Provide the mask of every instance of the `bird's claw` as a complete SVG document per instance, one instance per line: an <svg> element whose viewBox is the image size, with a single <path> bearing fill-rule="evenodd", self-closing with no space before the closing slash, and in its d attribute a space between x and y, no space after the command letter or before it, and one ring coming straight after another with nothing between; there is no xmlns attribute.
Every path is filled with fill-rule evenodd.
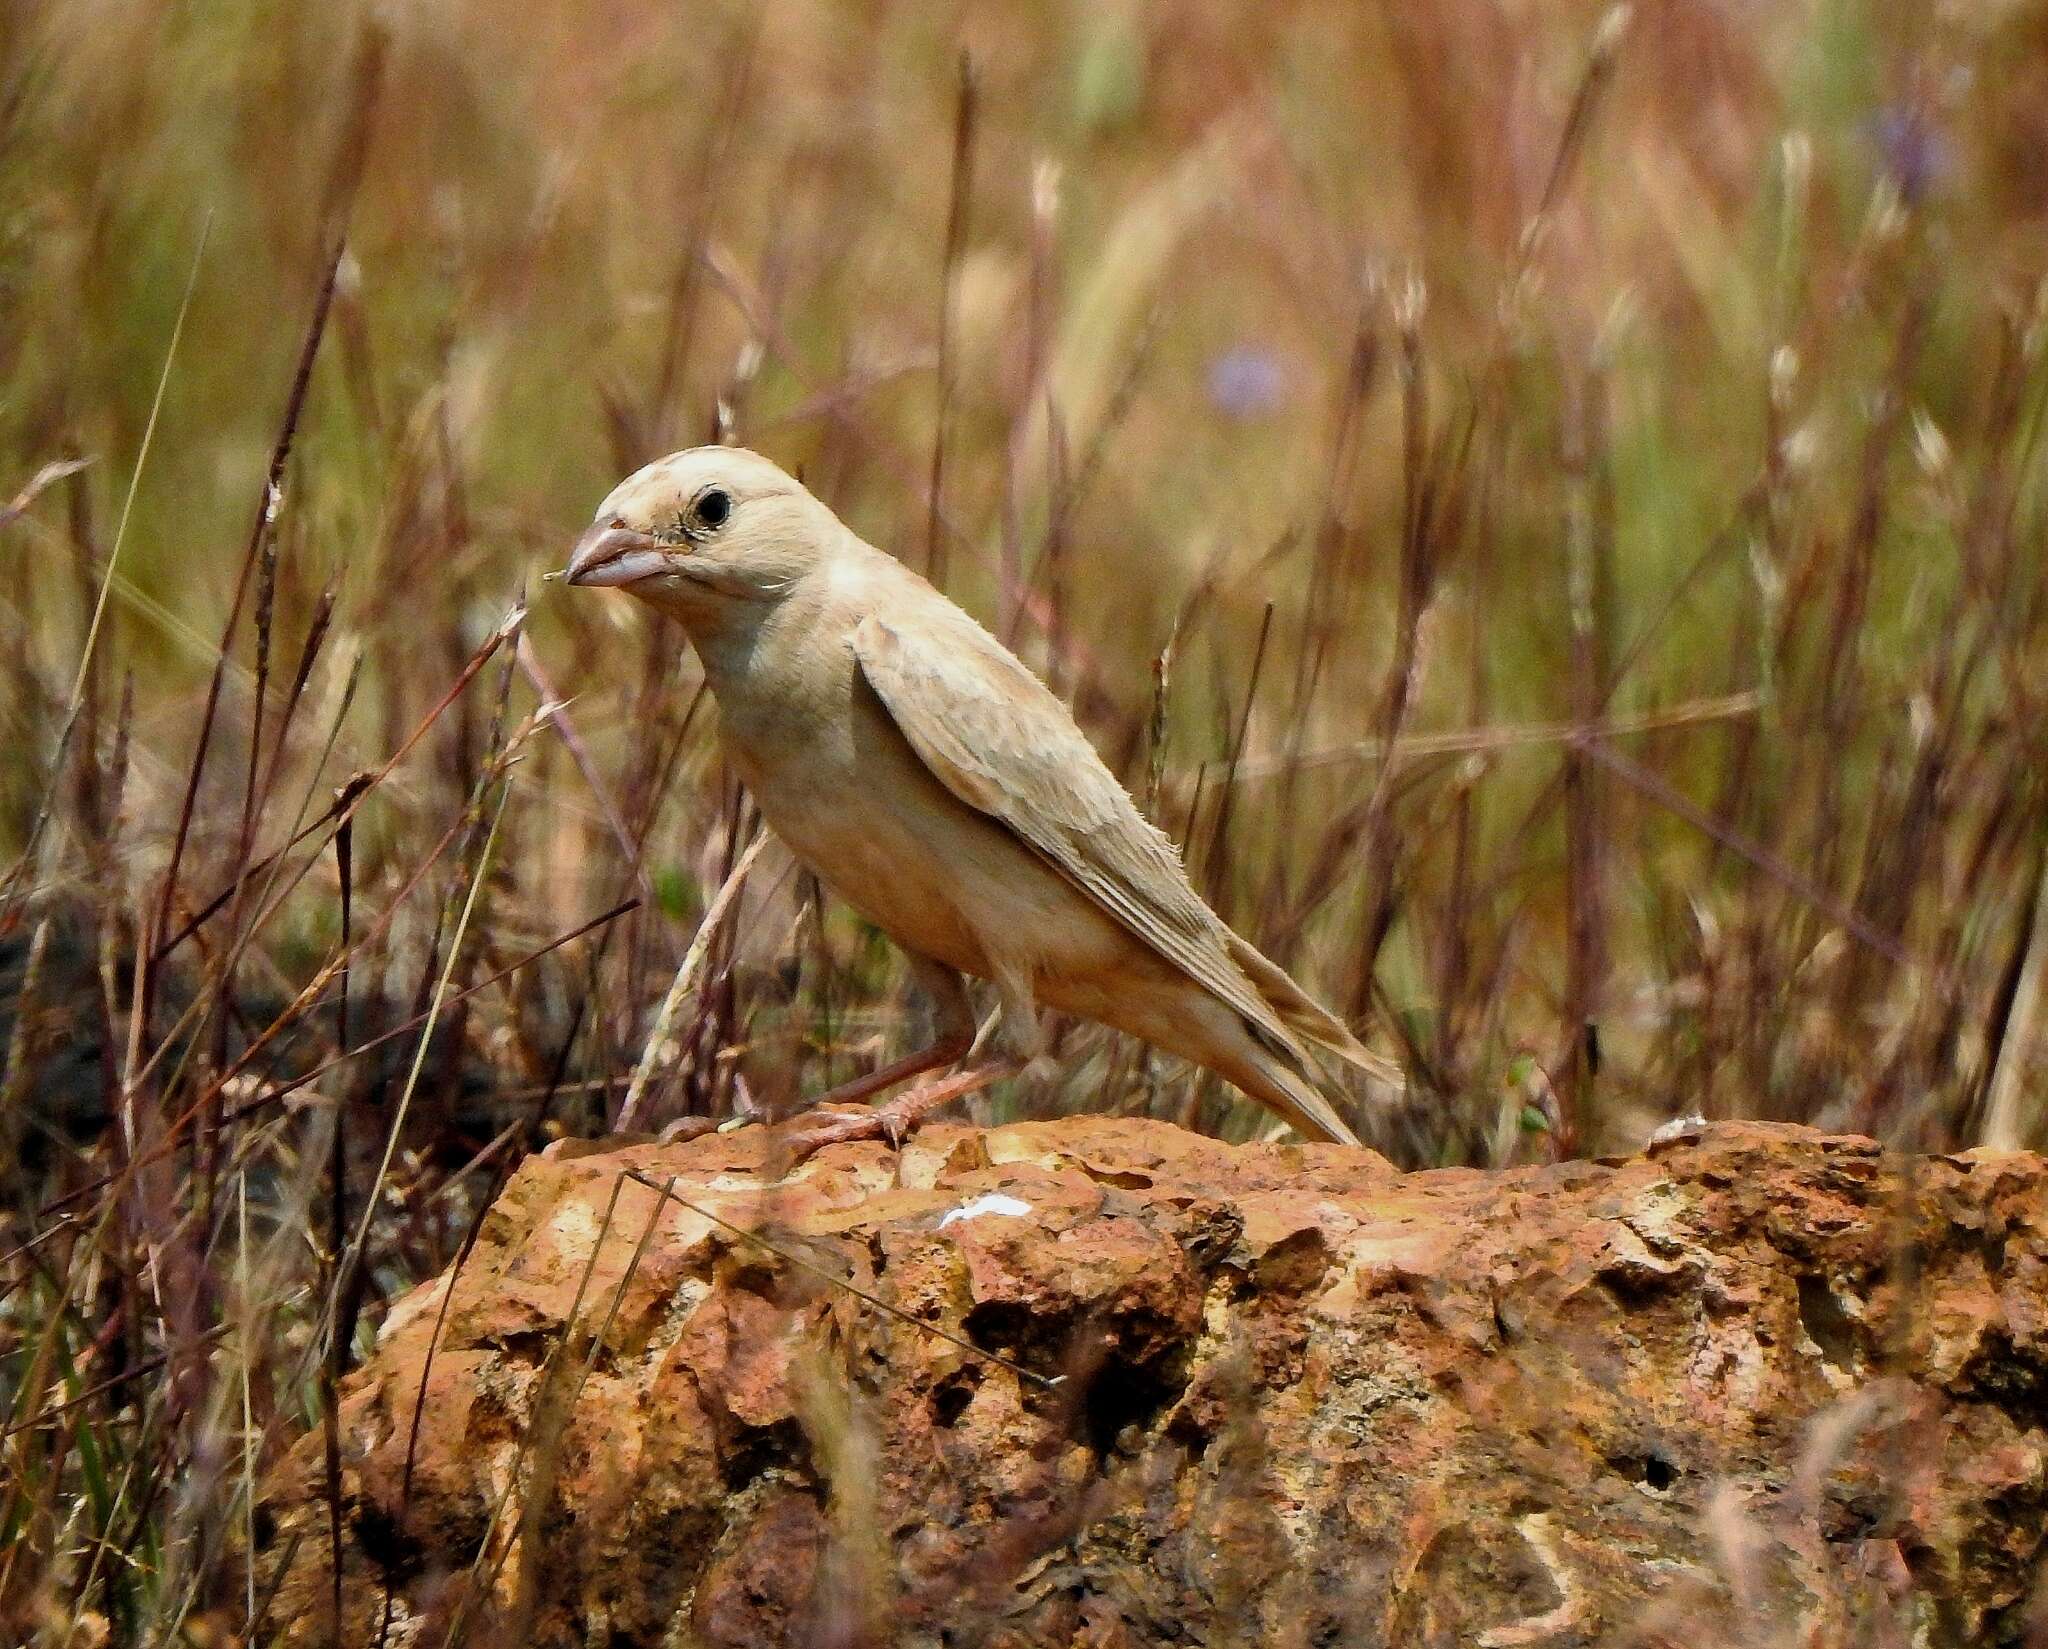
<svg viewBox="0 0 2048 1649"><path fill-rule="evenodd" d="M794 1167L828 1146L880 1137L886 1139L892 1147L899 1150L903 1133L879 1110L861 1113L827 1112L822 1119L785 1139L782 1144L789 1155L789 1166Z"/></svg>

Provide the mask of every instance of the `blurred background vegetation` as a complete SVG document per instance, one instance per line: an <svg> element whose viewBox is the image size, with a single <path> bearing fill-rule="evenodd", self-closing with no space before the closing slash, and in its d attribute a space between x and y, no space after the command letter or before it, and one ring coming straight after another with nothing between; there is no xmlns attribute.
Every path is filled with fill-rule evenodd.
<svg viewBox="0 0 2048 1649"><path fill-rule="evenodd" d="M662 994L753 823L718 758L694 660L635 604L540 583L621 473L676 446L733 438L790 466L865 536L929 573L1050 677L1231 919L1410 1069L1412 1103L1365 1125L1403 1162L1496 1164L1623 1149L1681 1113L1808 1120L1931 1149L2041 1143L2048 948L2048 644L2041 441L2048 317L2048 4L1713 1L1185 4L297 5L0 2L0 522L0 987L4 1445L0 1615L49 1632L61 1596L120 1632L256 1614L223 1566L257 1461L309 1422L390 1295L451 1258L480 1203L527 1148L614 1122ZM784 1109L905 1044L916 1011L891 950L771 851L717 928L633 1121ZM999 1115L1125 1106L1237 1133L1264 1121L1219 1085L1089 1027L1061 1027L1059 1073L1000 1094Z"/></svg>

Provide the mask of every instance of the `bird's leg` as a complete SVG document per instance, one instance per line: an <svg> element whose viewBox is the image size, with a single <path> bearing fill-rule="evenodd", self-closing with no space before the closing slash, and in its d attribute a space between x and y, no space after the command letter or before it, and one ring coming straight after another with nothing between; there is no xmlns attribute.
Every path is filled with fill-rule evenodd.
<svg viewBox="0 0 2048 1649"><path fill-rule="evenodd" d="M957 1062L968 1053L972 1040L971 1033L947 1033L926 1047L904 1056L872 1072L834 1087L812 1101L807 1110L833 1105L860 1102L912 1078Z"/></svg>
<svg viewBox="0 0 2048 1649"><path fill-rule="evenodd" d="M909 1089L887 1103L867 1110L834 1113L783 1141L792 1168L826 1146L851 1141L880 1138L897 1148L931 1113L950 1102L980 1090L1022 1069L1023 1062L1013 1055L1002 1054Z"/></svg>
<svg viewBox="0 0 2048 1649"><path fill-rule="evenodd" d="M806 1109L859 1102L917 1076L956 1063L969 1055L976 1042L976 1019L961 974L925 957L912 955L910 961L911 971L933 1005L935 1038L928 1046L833 1088L814 1099Z"/></svg>
<svg viewBox="0 0 2048 1649"><path fill-rule="evenodd" d="M997 979L1002 1007L953 1058L966 1058L967 1065L947 1076L917 1085L883 1105L861 1112L833 1114L785 1141L792 1167L826 1146L847 1141L884 1137L895 1148L934 1111L1022 1070L1037 1051L1040 1040L1035 1009L1028 986L1012 979ZM956 974L949 974L963 1008L968 1000ZM985 1044L996 1044L985 1053Z"/></svg>

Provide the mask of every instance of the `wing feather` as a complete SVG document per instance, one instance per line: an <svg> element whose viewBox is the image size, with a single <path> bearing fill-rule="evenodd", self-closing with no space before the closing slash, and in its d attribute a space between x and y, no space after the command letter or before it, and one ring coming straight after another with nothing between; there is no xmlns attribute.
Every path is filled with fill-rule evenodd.
<svg viewBox="0 0 2048 1649"><path fill-rule="evenodd" d="M1057 698L1013 656L963 613L933 608L920 613L917 632L870 615L855 628L853 646L862 673L918 757L956 798L1005 825L1142 943L1236 1010L1262 1037L1307 1069L1312 1069L1300 1042L1232 955L1249 948L1214 915L1191 886L1173 843L1143 817ZM1337 1034L1315 1038L1348 1059L1357 1044L1331 1020Z"/></svg>

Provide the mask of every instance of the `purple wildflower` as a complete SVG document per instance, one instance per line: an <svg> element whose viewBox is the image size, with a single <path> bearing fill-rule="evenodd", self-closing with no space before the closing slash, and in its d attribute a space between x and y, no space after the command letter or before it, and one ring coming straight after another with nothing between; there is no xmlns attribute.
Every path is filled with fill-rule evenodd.
<svg viewBox="0 0 2048 1649"><path fill-rule="evenodd" d="M1268 415L1279 407L1287 392L1287 372L1277 353L1263 345L1245 344L1232 347L1213 358L1207 376L1207 391L1212 404L1226 416L1237 419L1250 419Z"/></svg>

